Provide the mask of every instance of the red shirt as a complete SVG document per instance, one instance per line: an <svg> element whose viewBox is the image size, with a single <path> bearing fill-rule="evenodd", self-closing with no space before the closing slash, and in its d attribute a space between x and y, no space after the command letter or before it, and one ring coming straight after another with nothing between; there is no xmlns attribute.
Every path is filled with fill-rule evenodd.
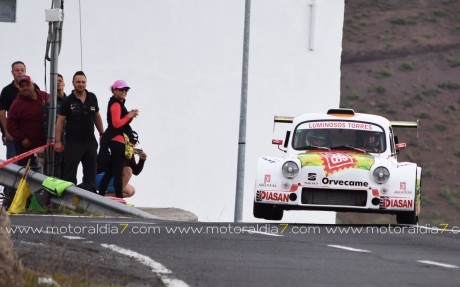
<svg viewBox="0 0 460 287"><path fill-rule="evenodd" d="M110 106L110 111L112 119L112 124L114 128L119 128L126 124L128 124L132 121L132 117L131 119L127 114L125 117L121 118L121 105L116 102ZM112 140L118 141L122 143L125 143L125 139L124 139L123 135L116 135Z"/></svg>
<svg viewBox="0 0 460 287"><path fill-rule="evenodd" d="M19 94L13 102L7 114L7 129L15 141L20 142L27 138L31 143L31 149L46 144L46 137L44 133L43 123L44 113L44 106L50 95L47 93L39 90L35 90L37 97L36 101L30 98Z"/></svg>

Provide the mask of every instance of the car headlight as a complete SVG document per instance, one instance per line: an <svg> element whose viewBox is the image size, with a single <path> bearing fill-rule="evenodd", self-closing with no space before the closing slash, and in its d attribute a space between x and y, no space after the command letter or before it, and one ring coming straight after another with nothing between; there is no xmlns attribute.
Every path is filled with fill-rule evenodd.
<svg viewBox="0 0 460 287"><path fill-rule="evenodd" d="M291 179L295 177L299 172L299 168L297 164L295 162L291 161L288 161L284 163L282 167L282 172L285 177Z"/></svg>
<svg viewBox="0 0 460 287"><path fill-rule="evenodd" d="M373 177L376 182L380 184L386 183L389 180L390 174L389 170L385 167L381 166L375 169L373 173Z"/></svg>

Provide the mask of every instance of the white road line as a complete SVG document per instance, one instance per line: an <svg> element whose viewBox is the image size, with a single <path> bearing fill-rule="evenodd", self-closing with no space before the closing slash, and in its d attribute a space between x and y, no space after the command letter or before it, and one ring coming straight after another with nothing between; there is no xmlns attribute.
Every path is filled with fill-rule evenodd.
<svg viewBox="0 0 460 287"><path fill-rule="evenodd" d="M284 236L279 234L273 233L263 232L257 231L246 231L250 234L258 234L277 237L281 237Z"/></svg>
<svg viewBox="0 0 460 287"><path fill-rule="evenodd" d="M65 238L71 240L84 240L85 238L77 236L62 236Z"/></svg>
<svg viewBox="0 0 460 287"><path fill-rule="evenodd" d="M425 264L433 265L441 267L450 268L460 268L460 267L455 265L443 263L433 261L425 260L418 260L417 262Z"/></svg>
<svg viewBox="0 0 460 287"><path fill-rule="evenodd" d="M110 225L123 224L133 224L150 225L158 225L158 223L150 222L140 222L136 221L128 222L130 221L124 222L120 221L119 223L118 221L116 222L98 221L91 221L91 223L106 224Z"/></svg>
<svg viewBox="0 0 460 287"><path fill-rule="evenodd" d="M171 271L164 266L160 263L155 261L149 257L128 249L125 249L116 245L110 244L101 244L102 247L107 248L111 250L119 253L133 258L150 268L151 268L152 272L159 276L161 280L166 286L175 287L187 287L190 286L183 281L175 278Z"/></svg>
<svg viewBox="0 0 460 287"><path fill-rule="evenodd" d="M326 245L330 247L346 250L349 251L358 252L369 253L372 251L366 250L353 248L345 246L337 245Z"/></svg>

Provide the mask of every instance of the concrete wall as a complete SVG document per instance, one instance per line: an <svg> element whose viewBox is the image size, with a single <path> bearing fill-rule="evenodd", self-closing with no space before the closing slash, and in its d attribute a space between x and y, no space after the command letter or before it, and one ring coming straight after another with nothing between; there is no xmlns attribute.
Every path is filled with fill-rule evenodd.
<svg viewBox="0 0 460 287"><path fill-rule="evenodd" d="M81 0L82 38L80 42L79 1L66 1L63 44L59 61L59 71L65 76L67 92L72 91L71 78L74 72L82 68L88 76L88 89L96 93L105 120L106 105L110 95L109 86L117 79L124 79L132 86L127 102L127 108L139 108L142 114L131 124L140 136L140 145L149 155L143 174L132 180L138 192L129 202L138 206L177 207L193 211L202 221L233 221L236 179L244 16L244 0L216 0L134 1L108 0L95 1ZM248 112L244 220L252 221L252 202L256 158L263 155L283 155L271 144L274 115L295 115L306 112L323 111L339 105L341 43L344 8L344 0L317 0L315 28L315 50L309 50L311 0L252 0L248 101ZM32 1L18 0L16 24L0 23L0 34L3 39L14 39L9 46L0 45L0 85L4 86L11 81L10 64L18 59L26 62L29 73L43 89L45 76L43 62L48 26L44 19L44 10L49 8L50 1L40 0ZM286 219L292 221L334 221L332 213L288 212ZM0 154L5 155L4 147Z"/></svg>

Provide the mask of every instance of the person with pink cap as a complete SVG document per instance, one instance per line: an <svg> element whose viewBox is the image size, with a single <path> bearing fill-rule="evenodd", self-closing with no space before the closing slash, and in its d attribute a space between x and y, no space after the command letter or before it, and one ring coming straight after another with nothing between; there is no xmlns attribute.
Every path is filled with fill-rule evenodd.
<svg viewBox="0 0 460 287"><path fill-rule="evenodd" d="M122 180L124 167L126 159L130 160L133 155L133 151L132 147L137 143L137 135L132 129L130 125L134 118L139 115L139 111L135 108L128 112L125 104L127 95L130 88L124 80L116 80L111 87L113 95L109 101L107 111L107 118L108 126L101 139L101 143L98 163L104 165L105 172L99 187L99 194L105 196L109 183L112 177L114 178L114 188L116 197L123 198L123 184ZM108 150L110 150L110 155L108 156ZM103 161L104 154L106 158Z"/></svg>

